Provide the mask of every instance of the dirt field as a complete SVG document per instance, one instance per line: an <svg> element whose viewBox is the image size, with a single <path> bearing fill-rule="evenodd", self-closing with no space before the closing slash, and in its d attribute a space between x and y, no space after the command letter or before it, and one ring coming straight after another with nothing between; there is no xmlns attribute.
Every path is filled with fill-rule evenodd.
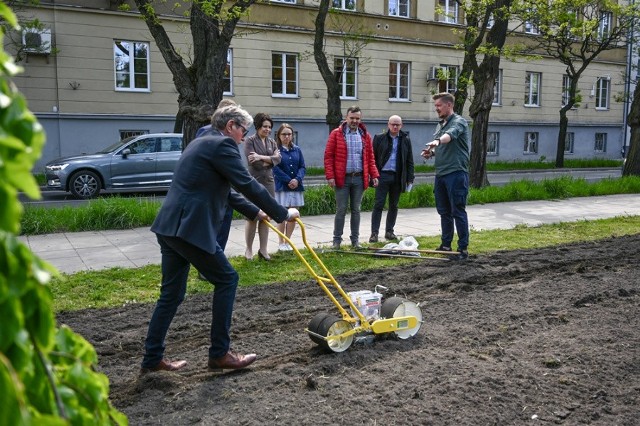
<svg viewBox="0 0 640 426"><path fill-rule="evenodd" d="M405 341L379 337L374 343L357 343L342 354L323 353L303 331L311 317L320 312L338 313L313 280L238 290L231 341L237 351L258 353L258 360L249 370L221 375L206 371L211 295L188 298L181 307L167 338L168 358L189 360L187 368L177 373L158 372L138 377L144 337L152 305L60 314L59 319L89 339L98 351L101 369L110 377L112 402L128 416L132 425L232 424L237 425L290 424L383 425L483 425L558 424L636 425L640 424L640 235L542 250L505 252L471 258L464 264L419 261L406 267L336 277L345 290L371 290L378 283L423 306L425 322L416 337Z"/></svg>

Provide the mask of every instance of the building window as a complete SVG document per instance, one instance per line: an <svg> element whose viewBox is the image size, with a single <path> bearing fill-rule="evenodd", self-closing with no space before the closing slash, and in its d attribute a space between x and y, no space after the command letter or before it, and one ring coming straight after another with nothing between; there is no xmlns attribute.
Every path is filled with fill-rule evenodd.
<svg viewBox="0 0 640 426"><path fill-rule="evenodd" d="M525 132L524 149L524 154L538 154L538 136L539 138L538 132Z"/></svg>
<svg viewBox="0 0 640 426"><path fill-rule="evenodd" d="M432 71L433 77L438 80L438 92L444 92L453 93L457 90L458 67L454 65L441 65L438 67L434 67Z"/></svg>
<svg viewBox="0 0 640 426"><path fill-rule="evenodd" d="M573 154L574 152L574 142L575 136L574 132L567 132L565 138L565 148L564 153L567 154Z"/></svg>
<svg viewBox="0 0 640 426"><path fill-rule="evenodd" d="M608 77L602 77L597 79L596 90L596 99L595 101L596 105L596 109L608 109L609 107L610 80Z"/></svg>
<svg viewBox="0 0 640 426"><path fill-rule="evenodd" d="M437 12L439 16L438 21L447 23L456 24L458 21L458 0L438 0Z"/></svg>
<svg viewBox="0 0 640 426"><path fill-rule="evenodd" d="M494 82L494 94L493 105L501 105L502 103L501 96L502 84L502 80L503 70L499 68L499 72Z"/></svg>
<svg viewBox="0 0 640 426"><path fill-rule="evenodd" d="M225 68L223 79L223 94L229 96L233 95L233 54L232 49L228 49L227 56L227 62Z"/></svg>
<svg viewBox="0 0 640 426"><path fill-rule="evenodd" d="M115 90L138 91L150 91L149 47L149 44L144 42L136 42L120 40L115 40L114 46Z"/></svg>
<svg viewBox="0 0 640 426"><path fill-rule="evenodd" d="M607 134L605 133L595 133L595 137L594 152L599 153L604 153L606 152L607 144Z"/></svg>
<svg viewBox="0 0 640 426"><path fill-rule="evenodd" d="M535 35L539 34L539 28L533 23L529 21L525 21L524 27L524 31L526 34L530 34Z"/></svg>
<svg viewBox="0 0 640 426"><path fill-rule="evenodd" d="M119 130L120 140L124 140L124 139L136 137L145 134L149 134L149 130Z"/></svg>
<svg viewBox="0 0 640 426"><path fill-rule="evenodd" d="M598 30L598 38L601 40L608 38L611 34L612 24L612 12L602 12L600 18Z"/></svg>
<svg viewBox="0 0 640 426"><path fill-rule="evenodd" d="M409 17L409 0L389 0L388 12L389 16L405 17Z"/></svg>
<svg viewBox="0 0 640 426"><path fill-rule="evenodd" d="M389 100L396 101L408 101L410 97L410 62L401 62L391 61L389 64Z"/></svg>
<svg viewBox="0 0 640 426"><path fill-rule="evenodd" d="M336 81L340 84L341 91L340 99L355 99L357 96L357 59L353 58L345 58L339 57L334 59L334 72Z"/></svg>
<svg viewBox="0 0 640 426"><path fill-rule="evenodd" d="M355 10L356 0L333 0L332 7L336 9L347 10Z"/></svg>
<svg viewBox="0 0 640 426"><path fill-rule="evenodd" d="M298 93L298 63L296 54L288 53L272 53L272 96L283 97L297 97Z"/></svg>
<svg viewBox="0 0 640 426"><path fill-rule="evenodd" d="M499 152L499 132L487 132L487 155L494 156L498 156Z"/></svg>
<svg viewBox="0 0 640 426"><path fill-rule="evenodd" d="M568 104L570 99L570 87L572 80L572 78L568 75L563 75L562 86L562 93L561 106L564 106Z"/></svg>
<svg viewBox="0 0 640 426"><path fill-rule="evenodd" d="M540 89L541 73L527 72L525 80L525 106L540 106Z"/></svg>

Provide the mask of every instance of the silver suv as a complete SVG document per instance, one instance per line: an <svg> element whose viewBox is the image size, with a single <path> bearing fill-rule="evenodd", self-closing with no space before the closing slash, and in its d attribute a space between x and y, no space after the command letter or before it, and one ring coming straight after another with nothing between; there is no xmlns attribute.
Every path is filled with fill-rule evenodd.
<svg viewBox="0 0 640 426"><path fill-rule="evenodd" d="M168 133L148 134L128 138L114 144L95 154L67 157L54 160L46 164L45 169L47 188L62 190L70 192L76 197L84 199L92 198L98 195L101 189L148 188L168 188L172 180L173 172L182 152L182 134Z"/></svg>

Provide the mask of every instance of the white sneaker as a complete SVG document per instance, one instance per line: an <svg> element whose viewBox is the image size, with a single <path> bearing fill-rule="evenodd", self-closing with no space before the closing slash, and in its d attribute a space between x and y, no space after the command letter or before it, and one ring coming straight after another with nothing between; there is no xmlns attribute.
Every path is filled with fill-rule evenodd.
<svg viewBox="0 0 640 426"><path fill-rule="evenodd" d="M289 248L288 244L284 243L283 244L279 244L279 249L277 250L282 251L288 251L289 249Z"/></svg>
<svg viewBox="0 0 640 426"><path fill-rule="evenodd" d="M293 246L292 248L289 244L285 244L286 246L286 250L289 251L293 251Z"/></svg>

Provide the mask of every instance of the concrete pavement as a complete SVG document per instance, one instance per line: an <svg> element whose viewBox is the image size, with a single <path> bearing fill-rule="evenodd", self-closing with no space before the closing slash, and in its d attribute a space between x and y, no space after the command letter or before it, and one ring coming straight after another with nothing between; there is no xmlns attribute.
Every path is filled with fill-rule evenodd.
<svg viewBox="0 0 640 426"><path fill-rule="evenodd" d="M35 254L54 265L61 272L68 273L117 267L133 268L160 263L160 251L154 234L147 227L135 229L51 234L19 237ZM532 226L543 224L578 221L629 215L640 215L640 196L636 194L575 198L563 200L514 202L467 206L469 220L472 230L509 229L521 224ZM395 232L399 237L412 236L431 236L440 234L439 216L433 207L414 209L403 209L399 211ZM303 217L308 241L312 247L331 245L334 215ZM245 255L244 220L237 220L233 222L226 253L229 257ZM367 243L370 234L371 212L363 212L361 216L360 241ZM269 253L277 252L278 244L277 234L270 232ZM297 247L303 247L299 230L295 230L293 239ZM349 241L349 218L347 217L343 239ZM381 235L383 234L386 212L383 212ZM254 244L254 253L257 253L257 235ZM473 254L473 240L468 250Z"/></svg>

